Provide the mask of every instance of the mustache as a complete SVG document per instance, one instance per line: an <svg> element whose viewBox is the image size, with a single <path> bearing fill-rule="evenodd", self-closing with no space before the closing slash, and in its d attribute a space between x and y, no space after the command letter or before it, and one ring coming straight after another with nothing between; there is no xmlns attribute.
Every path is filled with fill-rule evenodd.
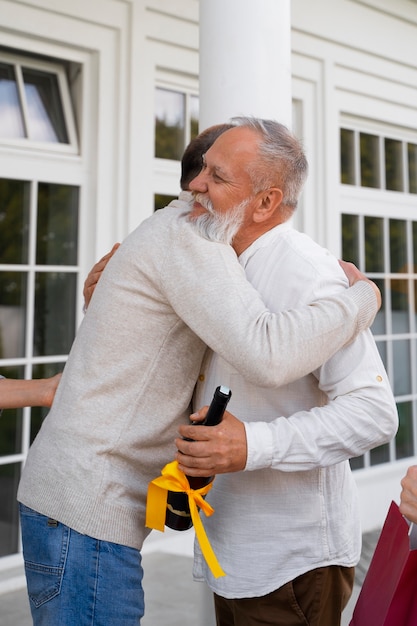
<svg viewBox="0 0 417 626"><path fill-rule="evenodd" d="M194 201L198 202L203 207L211 213L215 213L214 212L213 206L210 200L203 194L196 192L194 194L193 192Z"/></svg>

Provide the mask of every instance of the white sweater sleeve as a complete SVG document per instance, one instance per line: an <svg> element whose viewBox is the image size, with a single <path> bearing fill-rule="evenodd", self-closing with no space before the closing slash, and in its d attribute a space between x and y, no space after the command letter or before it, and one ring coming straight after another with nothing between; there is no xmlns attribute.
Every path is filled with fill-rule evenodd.
<svg viewBox="0 0 417 626"><path fill-rule="evenodd" d="M161 289L178 315L210 348L221 356L244 376L259 386L272 387L281 386L314 370L360 332L371 324L377 311L376 298L372 287L363 280L343 292L295 309L273 314L266 309L258 293L248 282L232 248L228 246L207 241L198 236L186 221L175 242L175 250L161 252L161 265L159 273Z"/></svg>

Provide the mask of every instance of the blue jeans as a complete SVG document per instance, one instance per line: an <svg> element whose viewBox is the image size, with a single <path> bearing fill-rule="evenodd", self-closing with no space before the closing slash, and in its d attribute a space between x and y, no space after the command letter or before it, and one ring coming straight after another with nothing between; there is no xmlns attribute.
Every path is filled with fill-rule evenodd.
<svg viewBox="0 0 417 626"><path fill-rule="evenodd" d="M144 597L142 585L143 574L140 551L132 548L113 543L97 540L79 533L20 504L20 512L24 558L28 592L34 626L138 626L144 613Z"/></svg>

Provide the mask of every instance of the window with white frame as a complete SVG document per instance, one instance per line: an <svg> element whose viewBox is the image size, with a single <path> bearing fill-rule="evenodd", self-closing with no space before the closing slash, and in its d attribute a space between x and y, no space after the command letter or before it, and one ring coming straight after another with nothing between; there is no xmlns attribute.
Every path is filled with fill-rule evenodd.
<svg viewBox="0 0 417 626"><path fill-rule="evenodd" d="M186 147L190 141L198 135L199 99L195 91L190 88L169 85L165 86L158 85L155 89L155 141L154 154L157 165L157 176L161 191L154 193L154 211L162 208L178 195L180 172L179 163Z"/></svg>
<svg viewBox="0 0 417 626"><path fill-rule="evenodd" d="M350 126L340 129L342 195L346 198L353 194L351 203L345 201L342 217L342 258L356 264L366 275L377 283L382 293L383 304L372 327L377 345L387 370L397 403L400 422L398 433L394 441L371 451L362 457L352 460L352 468L359 468L402 459L417 454L417 284L417 149L416 132L412 130L407 134L402 129L377 132Z"/></svg>
<svg viewBox="0 0 417 626"><path fill-rule="evenodd" d="M155 94L155 157L158 158L174 160L180 161L184 151L190 140L194 138L198 133L199 101L197 95L189 92L160 87L156 87Z"/></svg>
<svg viewBox="0 0 417 626"><path fill-rule="evenodd" d="M73 183L74 173L73 165L79 154L74 111L71 102L68 76L70 68L65 63L0 49L0 374L10 378L38 378L51 376L62 369L74 338L76 327L76 288L78 277L79 186ZM0 425L0 557L18 552L19 544L16 492L22 466L29 446L35 436L46 413L46 408L4 410ZM52 162L55 169L54 178L50 172Z"/></svg>
<svg viewBox="0 0 417 626"><path fill-rule="evenodd" d="M13 145L21 145L25 147L32 143L50 150L51 144L55 144L55 151L78 152L76 133L70 98L67 76L63 65L10 54L0 50L0 139L4 145L9 142Z"/></svg>

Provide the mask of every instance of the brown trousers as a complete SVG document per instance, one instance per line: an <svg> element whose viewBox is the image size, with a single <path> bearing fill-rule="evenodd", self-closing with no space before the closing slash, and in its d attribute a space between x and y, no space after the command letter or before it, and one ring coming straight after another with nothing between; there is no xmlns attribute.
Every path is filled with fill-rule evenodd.
<svg viewBox="0 0 417 626"><path fill-rule="evenodd" d="M288 583L282 587L262 597L235 599L226 599L214 594L217 626L340 626L341 614L351 595L354 582L354 568L349 568L337 566L330 566L312 570Z"/></svg>

